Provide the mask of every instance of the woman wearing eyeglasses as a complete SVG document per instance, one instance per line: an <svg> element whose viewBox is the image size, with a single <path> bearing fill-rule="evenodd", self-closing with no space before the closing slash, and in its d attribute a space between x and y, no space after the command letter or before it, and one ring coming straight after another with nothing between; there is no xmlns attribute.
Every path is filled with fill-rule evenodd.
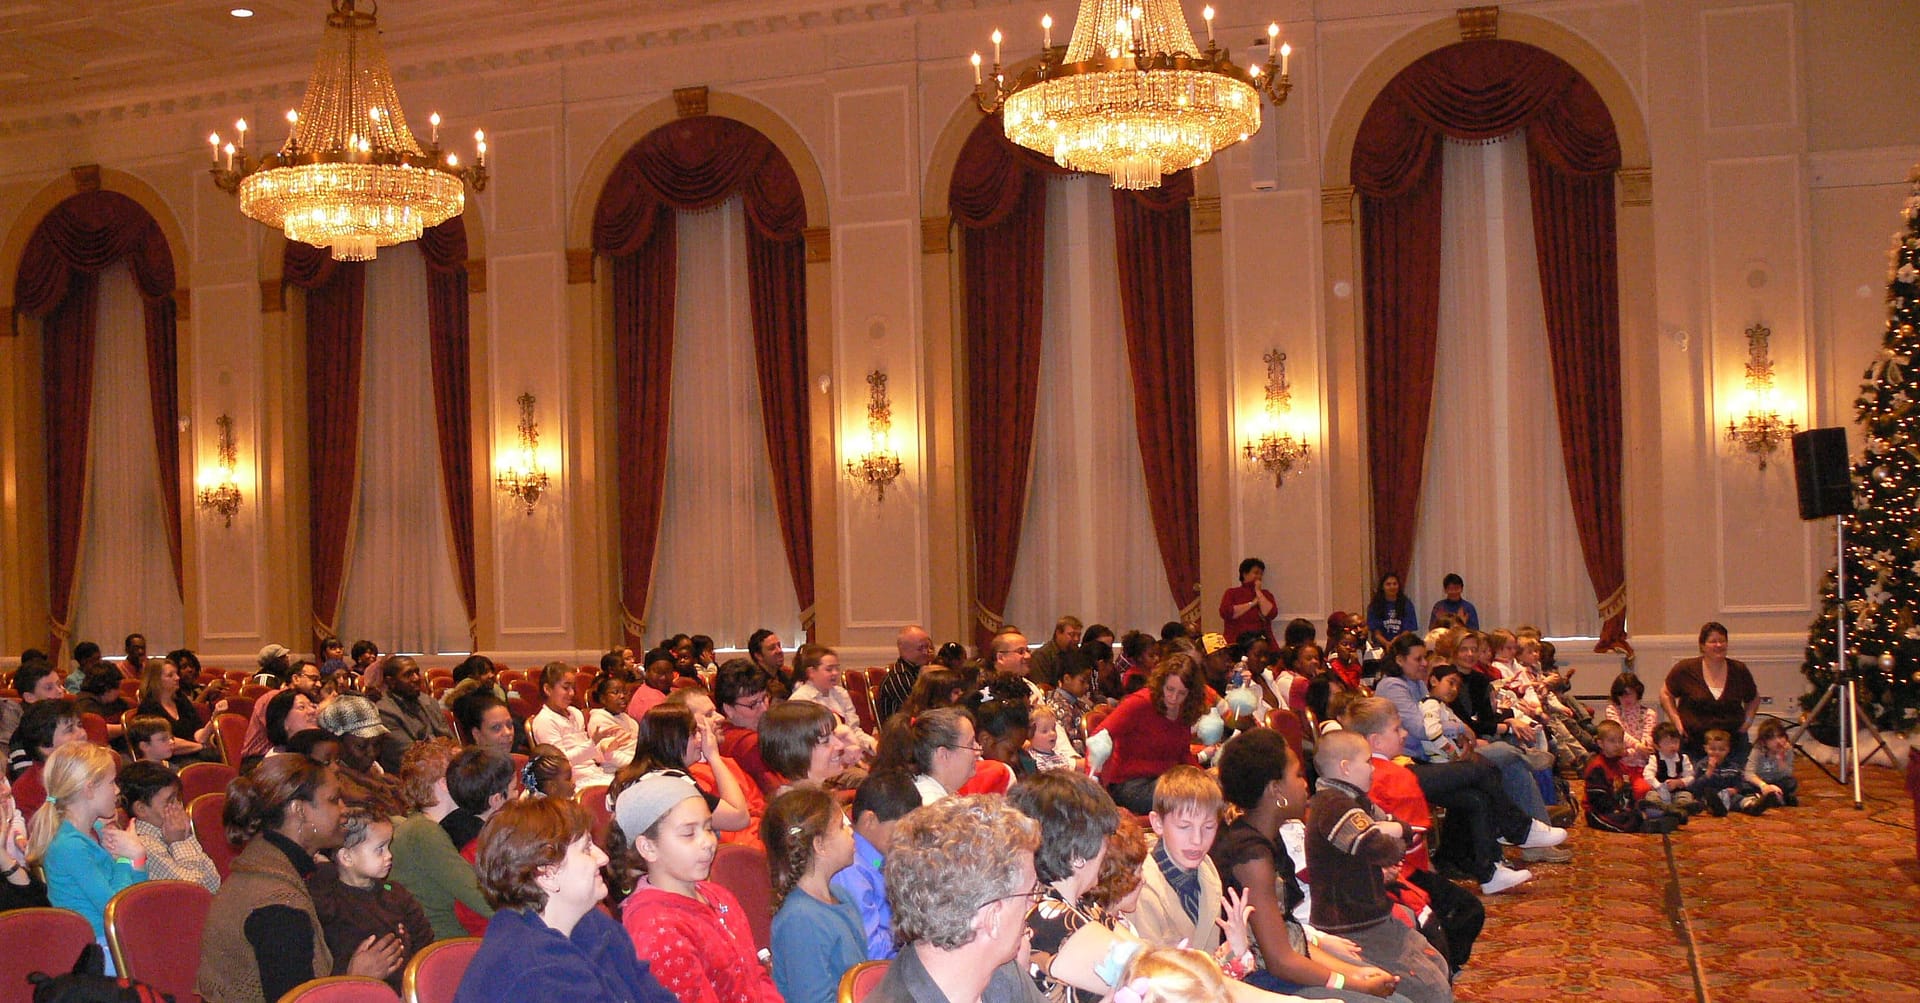
<svg viewBox="0 0 1920 1003"><path fill-rule="evenodd" d="M1087 895L1098 882L1109 838L1118 825L1118 812L1112 800L1091 777L1077 772L1058 769L1039 772L1015 784L1008 794L1008 803L1041 824L1041 845L1034 858L1039 885L1027 923L1032 933L1030 971L1037 988L1051 1000L1094 1003L1107 995L1125 963L1142 943L1106 929L1107 917ZM1106 944L1092 968L1066 946L1077 938L1076 948L1084 944ZM1101 979L1100 971L1110 971L1111 978Z"/></svg>
<svg viewBox="0 0 1920 1003"><path fill-rule="evenodd" d="M944 707L920 713L910 718L901 713L891 719L882 738L874 769L899 768L913 774L924 804L929 805L958 793L974 773L981 751L973 720L966 710L955 707Z"/></svg>

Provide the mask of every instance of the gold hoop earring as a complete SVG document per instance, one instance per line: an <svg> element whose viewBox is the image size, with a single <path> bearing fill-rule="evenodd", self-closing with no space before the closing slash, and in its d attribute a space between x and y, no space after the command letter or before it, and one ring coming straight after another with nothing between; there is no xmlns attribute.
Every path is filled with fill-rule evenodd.
<svg viewBox="0 0 1920 1003"><path fill-rule="evenodd" d="M1290 805L1289 799L1288 799L1283 795L1276 800L1276 807L1284 809Z"/></svg>

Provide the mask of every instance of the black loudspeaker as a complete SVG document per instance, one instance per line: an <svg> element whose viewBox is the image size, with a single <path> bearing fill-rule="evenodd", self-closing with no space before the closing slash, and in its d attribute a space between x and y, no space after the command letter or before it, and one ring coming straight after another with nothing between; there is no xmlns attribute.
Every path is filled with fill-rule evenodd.
<svg viewBox="0 0 1920 1003"><path fill-rule="evenodd" d="M1798 491L1799 517L1809 520L1846 514L1853 509L1851 475L1844 427L1808 429L1793 436L1792 447Z"/></svg>

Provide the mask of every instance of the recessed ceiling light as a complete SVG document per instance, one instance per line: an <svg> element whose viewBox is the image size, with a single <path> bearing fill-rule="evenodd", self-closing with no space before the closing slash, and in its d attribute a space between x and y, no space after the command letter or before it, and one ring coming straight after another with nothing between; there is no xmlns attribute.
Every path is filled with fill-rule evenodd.
<svg viewBox="0 0 1920 1003"><path fill-rule="evenodd" d="M252 17L255 13L251 8L243 7L234 7L229 10L229 14L233 17L243 19Z"/></svg>

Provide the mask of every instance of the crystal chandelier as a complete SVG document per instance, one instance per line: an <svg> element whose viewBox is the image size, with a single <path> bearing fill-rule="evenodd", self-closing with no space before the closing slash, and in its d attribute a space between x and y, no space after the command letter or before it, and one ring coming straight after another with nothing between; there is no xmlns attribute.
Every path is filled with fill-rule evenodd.
<svg viewBox="0 0 1920 1003"><path fill-rule="evenodd" d="M1282 487L1286 476L1298 466L1304 467L1310 456L1310 445L1304 436L1295 437L1291 427L1292 396L1285 365L1287 354L1275 348L1263 356L1267 366L1267 384L1260 434L1244 443L1243 456L1257 469L1273 477L1276 488Z"/></svg>
<svg viewBox="0 0 1920 1003"><path fill-rule="evenodd" d="M237 194L243 214L285 232L286 238L328 248L336 260L369 260L377 248L418 239L424 231L464 211L464 182L480 192L487 182L485 133L475 132L477 157L471 167L462 167L456 154L440 151L438 114L431 115L431 142L423 151L407 125L377 32L377 2L371 11L357 10L356 0L331 0L331 12L300 109L288 112L289 134L279 151L254 160L247 148L247 122L236 122L237 141L223 144L217 132L210 136L215 184Z"/></svg>
<svg viewBox="0 0 1920 1003"><path fill-rule="evenodd" d="M1162 176L1205 163L1217 151L1245 139L1260 127L1260 94L1282 104L1290 91L1290 46L1278 43L1279 25L1268 25L1269 61L1242 70L1214 40L1213 7L1203 10L1209 44L1199 52L1177 0L1083 0L1068 46L1054 47L1051 15L1042 17L1043 45L1040 63L1010 82L1001 68L1001 31L993 31L994 56L989 79L982 79L980 53L974 53L975 99L984 112L1003 111L1005 133L1011 141L1048 156L1067 169L1110 175L1114 188L1139 189L1159 187Z"/></svg>
<svg viewBox="0 0 1920 1003"><path fill-rule="evenodd" d="M518 428L519 448L495 477L496 488L512 498L527 515L532 515L538 502L550 486L550 476L540 465L538 451L539 433L534 414L537 398L530 392L524 392L517 400L521 412Z"/></svg>
<svg viewBox="0 0 1920 1003"><path fill-rule="evenodd" d="M887 387L888 377L884 371L875 370L866 377L869 386L868 419L869 445L866 452L846 461L845 468L849 479L874 489L877 501L884 501L885 490L902 474L903 464L898 454L891 446L891 410Z"/></svg>
<svg viewBox="0 0 1920 1003"><path fill-rule="evenodd" d="M1775 394L1773 363L1770 357L1770 329L1762 324L1755 324L1746 331L1749 353L1745 374L1745 414L1738 417L1730 417L1725 431L1729 443L1757 460L1759 469L1765 470L1771 457L1798 431L1797 423L1781 414Z"/></svg>

